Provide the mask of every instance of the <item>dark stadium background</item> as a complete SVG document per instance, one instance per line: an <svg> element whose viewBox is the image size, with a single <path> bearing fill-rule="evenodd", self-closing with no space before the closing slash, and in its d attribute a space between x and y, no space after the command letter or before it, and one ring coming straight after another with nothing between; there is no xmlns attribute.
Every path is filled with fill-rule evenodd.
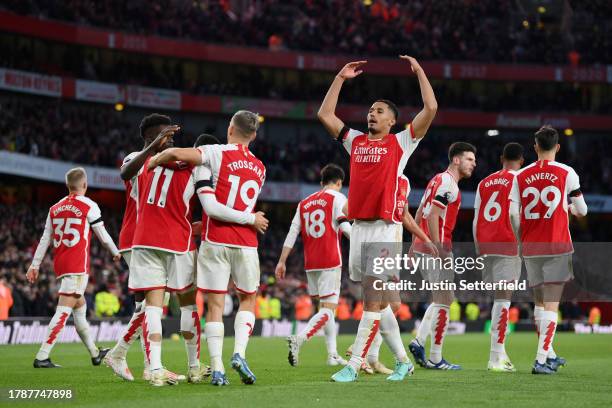
<svg viewBox="0 0 612 408"><path fill-rule="evenodd" d="M262 283L268 295L281 298L284 318L293 319L295 301L305 290L300 249L289 259L289 281L276 285L272 274L301 189L318 182L319 169L333 161L348 170L348 158L339 144L331 141L314 115L336 71L348 61L368 58L364 75L343 87L338 115L357 128L363 128L368 105L376 98L389 98L401 106L400 130L421 106L418 84L406 64L394 57L401 52L417 57L432 82L440 109L428 135L411 158L405 171L415 192L409 199L414 214L419 195L429 178L446 167L447 145L458 140L470 141L478 147L476 175L460 185L464 193L473 192L478 181L498 168L501 149L510 140L524 144L528 163L534 159L532 132L547 122L558 128L562 136L559 160L576 168L591 211L585 220L570 222L574 241L610 241L612 224L612 64L612 6L607 1L437 1L433 2L367 1L113 1L63 1L7 0L0 5L0 139L2 157L0 183L0 283L10 289L14 302L8 316L50 316L57 302L50 255L42 265L43 278L35 288L26 284L25 273L43 228L48 207L65 194L62 182L48 180L49 173L32 171L24 178L23 168L41 158L116 169L126 154L142 147L137 126L142 116L152 112L168 113L183 129L176 139L177 146L190 146L199 133L208 132L223 139L231 113L243 107L260 113L265 119L251 150L267 165L267 189L257 207L267 212L272 227L260 240ZM95 241L92 247L92 282L87 292L90 314L95 315L95 294L105 289L117 295L122 305L116 316L130 316L133 301L126 290L127 267L114 263ZM109 233L117 240L125 198L121 190L91 188L88 194L100 204ZM592 303L566 304L562 309L566 321L586 322ZM471 241L472 209L463 208L456 234L456 241ZM351 307L358 299L357 290L345 279L344 294ZM599 304L604 322L612 320L610 304ZM521 304L521 319L531 319L529 304ZM410 303L415 318L422 312L418 304ZM490 308L483 303L480 318L486 319Z"/></svg>

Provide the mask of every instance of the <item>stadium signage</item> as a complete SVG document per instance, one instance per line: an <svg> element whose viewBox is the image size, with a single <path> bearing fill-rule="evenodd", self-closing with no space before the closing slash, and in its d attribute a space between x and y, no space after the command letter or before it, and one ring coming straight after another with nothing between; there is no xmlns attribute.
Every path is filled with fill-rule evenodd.
<svg viewBox="0 0 612 408"><path fill-rule="evenodd" d="M289 51L275 51L245 47L215 45L199 42L122 33L79 25L75 28L73 24L20 15L7 11L0 11L0 28L4 31L73 44L180 58L236 64L245 64L281 68L308 70L337 71L349 60L354 60L355 56L346 55L324 56L320 54ZM422 65L432 78L455 78L462 79L532 81L557 81L568 80L599 83L612 83L610 66L573 67L569 66L498 64L479 64L460 62L426 62ZM368 73L384 75L406 75L405 64L400 61L387 58L371 58Z"/></svg>
<svg viewBox="0 0 612 408"><path fill-rule="evenodd" d="M62 97L62 80L60 77L43 75L24 71L0 68L0 88L11 91L57 97Z"/></svg>

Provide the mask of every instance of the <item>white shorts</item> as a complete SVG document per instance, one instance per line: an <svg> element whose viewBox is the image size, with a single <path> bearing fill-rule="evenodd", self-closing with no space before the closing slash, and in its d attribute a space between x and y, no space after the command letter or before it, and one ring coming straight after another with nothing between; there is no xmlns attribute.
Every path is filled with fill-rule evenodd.
<svg viewBox="0 0 612 408"><path fill-rule="evenodd" d="M394 243L388 250L388 255L392 256L398 249L401 250L402 234L402 225L387 222L383 220L369 221L364 221L356 220L353 224L351 233L349 257L349 276L352 281L360 282L366 273L364 269L367 265L371 265L373 257L379 256L382 251L380 244L385 243ZM369 250L367 243L375 243ZM383 281L385 276L380 276Z"/></svg>
<svg viewBox="0 0 612 408"><path fill-rule="evenodd" d="M256 248L238 248L202 242L200 248L197 261L197 285L199 289L205 292L216 293L227 293L230 276L231 277L238 291L247 294L252 294L256 293L260 282L260 270L258 253Z"/></svg>
<svg viewBox="0 0 612 408"><path fill-rule="evenodd" d="M132 250L130 248L129 250L125 250L121 252L122 257L125 261L129 268L132 254Z"/></svg>
<svg viewBox="0 0 612 408"><path fill-rule="evenodd" d="M313 297L318 297L321 301L331 303L338 304L341 284L341 268L332 268L334 269L318 270L312 270L306 272L308 284L308 294Z"/></svg>
<svg viewBox="0 0 612 408"><path fill-rule="evenodd" d="M60 287L58 293L60 295L67 295L82 296L86 289L88 283L89 275L87 274L78 274L76 275L66 275L59 278L60 283Z"/></svg>
<svg viewBox="0 0 612 408"><path fill-rule="evenodd" d="M482 272L483 281L487 283L495 283L503 281L510 282L519 280L521 273L521 258L517 256L515 257L493 256L486 256L483 258L484 262L484 268Z"/></svg>
<svg viewBox="0 0 612 408"><path fill-rule="evenodd" d="M131 255L128 288L132 291L146 291L156 289L165 289L168 291L183 291L193 286L194 280L196 251L192 251L182 254L177 254L165 251L154 249L134 248Z"/></svg>
<svg viewBox="0 0 612 408"><path fill-rule="evenodd" d="M538 286L547 283L564 283L573 279L573 275L572 254L564 254L564 255L544 257L534 257L524 258L528 278L530 287Z"/></svg>

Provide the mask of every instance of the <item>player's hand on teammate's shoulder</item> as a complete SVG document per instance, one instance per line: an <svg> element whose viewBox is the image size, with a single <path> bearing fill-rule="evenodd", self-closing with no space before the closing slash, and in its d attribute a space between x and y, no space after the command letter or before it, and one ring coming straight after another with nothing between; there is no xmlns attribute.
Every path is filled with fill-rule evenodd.
<svg viewBox="0 0 612 408"><path fill-rule="evenodd" d="M32 284L36 282L38 278L39 274L39 270L36 268L30 267L27 272L26 275L28 282Z"/></svg>
<svg viewBox="0 0 612 408"><path fill-rule="evenodd" d="M259 211L255 213L255 221L253 225L253 228L257 230L259 233L263 234L265 233L267 229L269 224L269 220L264 217L265 213L261 211Z"/></svg>
<svg viewBox="0 0 612 408"><path fill-rule="evenodd" d="M362 61L357 61L348 63L339 71L338 76L343 79L349 79L354 78L362 73L364 71L360 68L368 62L365 60Z"/></svg>
<svg viewBox="0 0 612 408"><path fill-rule="evenodd" d="M399 58L407 61L410 63L412 71L416 74L417 73L422 69L420 65L417 60L413 57L406 55L400 55Z"/></svg>
<svg viewBox="0 0 612 408"><path fill-rule="evenodd" d="M281 280L284 279L286 271L286 264L283 262L279 262L276 267L275 271L275 275L277 280Z"/></svg>

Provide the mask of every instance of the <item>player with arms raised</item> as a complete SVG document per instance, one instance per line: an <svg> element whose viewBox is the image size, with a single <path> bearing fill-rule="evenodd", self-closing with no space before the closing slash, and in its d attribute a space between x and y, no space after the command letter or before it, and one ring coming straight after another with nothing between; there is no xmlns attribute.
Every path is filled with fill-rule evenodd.
<svg viewBox="0 0 612 408"><path fill-rule="evenodd" d="M397 321L390 307L382 308L390 300L385 292L374 289L375 283L382 277L369 274L362 262L362 243L371 243L369 251L364 258L371 260L375 255L374 243L390 243L394 246L401 245L401 223L393 220L397 202L398 179L403 172L409 158L429 128L437 110L437 102L432 88L422 68L414 58L407 56L400 57L408 62L419 81L424 107L405 130L396 134L390 133L398 118L398 108L389 100L377 100L370 108L367 116L368 132L364 133L347 127L335 114L339 93L344 82L361 74L365 61L351 62L344 66L336 76L327 93L318 113L318 117L332 137L340 142L350 155L350 178L347 218L355 220L351 234L349 262L349 271L352 280L361 282L364 295L364 311L359 326L351 358L347 366L331 377L336 382L350 382L356 380L358 371L380 326L387 342L397 360L395 370L388 380L399 381L414 370L402 343Z"/></svg>
<svg viewBox="0 0 612 408"><path fill-rule="evenodd" d="M65 179L70 194L51 207L48 214L43 235L36 249L32 263L26 274L28 281L33 284L37 281L39 274L39 267L52 240L54 251L54 272L60 284L58 305L55 313L48 326L48 333L37 354L33 364L35 368L54 368L59 366L51 362L49 355L66 324L68 318L72 313L76 331L91 355L92 364L98 366L110 349L98 349L91 338L86 315L87 306L83 295L88 283L90 264L89 255L92 229L105 248L110 251L115 261L119 261L121 256L116 246L104 227L99 206L85 195L87 190L87 176L85 170L79 167L67 171Z"/></svg>
<svg viewBox="0 0 612 408"><path fill-rule="evenodd" d="M435 262L452 257L452 235L461 203L461 196L458 185L459 180L471 177L476 164L475 154L477 149L472 145L465 142L455 142L449 148L448 158L450 163L446 171L438 174L431 179L427 186L416 215L416 221L438 249L441 259L436 257L419 237L413 237L413 248L415 253L420 255L425 266L420 268L423 279L433 284L437 284L447 281L454 282L454 271L443 267L444 262ZM425 368L443 370L458 370L462 368L458 365L449 363L442 356L442 349L449 322L449 309L454 297L453 290L432 290L432 301L427 310L417 331L416 337L408 346L418 364ZM431 335L430 355L429 360L426 359L424 346L429 335Z"/></svg>
<svg viewBox="0 0 612 408"><path fill-rule="evenodd" d="M230 277L233 281L239 294L240 306L234 322L235 344L231 364L245 384L253 384L256 380L245 359L247 345L255 322L254 310L256 303L256 295L260 280L257 231L264 231L268 226L262 212L255 213L254 227L208 218L203 230L205 234L198 256L198 288L207 293L208 310L205 331L211 359L212 383L219 386L228 384L222 360L224 329L222 314ZM228 145L210 145L185 149L169 149L152 158L149 167L175 160L180 160L193 165L202 165L212 173L212 186L205 194L214 194L219 202L239 211L252 212L264 182L266 172L264 164L249 151L248 146L255 138L259 123L258 115L248 111L237 111L231 119L227 133Z"/></svg>
<svg viewBox="0 0 612 408"><path fill-rule="evenodd" d="M519 212L511 207L519 205L510 200L510 194L515 176L523 163L523 147L517 143L508 143L504 148L501 158L502 169L493 173L482 180L478 185L476 193L474 208L473 232L477 255L484 257L483 281L490 283L519 281L521 272L521 261L518 251L518 217L511 218L511 214ZM497 290L491 314L491 336L490 355L488 365L488 370L500 372L512 372L516 371L506 353L505 344L508 332L508 322L512 291L508 290Z"/></svg>
<svg viewBox="0 0 612 408"><path fill-rule="evenodd" d="M328 355L327 364L331 366L346 365L346 361L339 356L337 351L335 313L338 303L341 283L342 257L340 245L341 233L350 239L351 225L342 211L347 199L341 192L345 172L336 164L328 164L321 170L321 183L322 189L300 201L282 250L276 269L276 276L279 280L285 277L287 259L299 234L301 235L304 247L304 265L308 282L308 291L311 296L319 299L319 310L309 321L307 325L300 333L288 337L289 354L288 359L292 366L298 366L300 347L320 330L324 330Z"/></svg>
<svg viewBox="0 0 612 408"><path fill-rule="evenodd" d="M539 335L536 357L532 371L533 374L554 374L559 366L565 364L565 360L555 355L552 347L557 325L558 308L565 282L573 279L572 254L574 250L570 233L568 211L579 218L587 215L587 206L580 189L579 177L573 168L555 161L555 157L560 147L558 143L558 132L550 126L544 126L535 133L535 150L539 160L520 171L515 178L511 193L511 200L520 205L520 227L522 250L530 286L534 289L535 307L534 312ZM568 197L571 202L568 206Z"/></svg>

